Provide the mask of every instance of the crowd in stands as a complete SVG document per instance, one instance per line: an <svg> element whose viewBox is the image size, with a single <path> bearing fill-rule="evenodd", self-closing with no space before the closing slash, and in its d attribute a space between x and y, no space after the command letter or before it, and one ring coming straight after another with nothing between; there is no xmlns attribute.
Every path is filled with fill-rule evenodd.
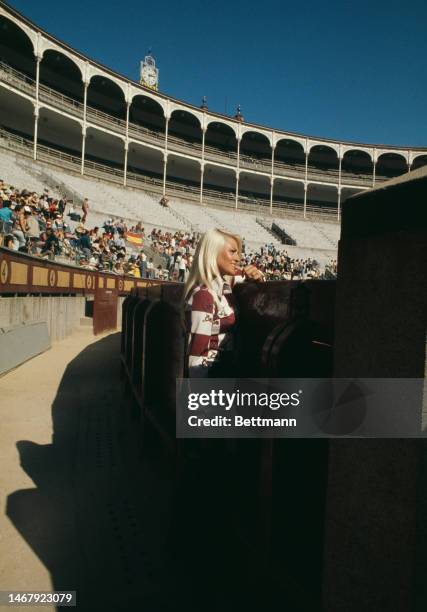
<svg viewBox="0 0 427 612"><path fill-rule="evenodd" d="M47 188L41 195L25 189L21 190L0 181L0 244L7 248L95 270L106 271L143 278L184 281L189 273L200 234L196 232L176 231L172 232L154 228L146 238L142 221L129 228L123 219L108 218L101 227L87 228L86 223L90 203L86 197L78 211L72 202L64 198L51 197ZM334 278L336 274L336 260L332 261L322 274L318 264L314 259L292 259L285 250L279 250L272 244L264 246L257 250L248 250L243 240L242 267L253 263L264 273L267 280L322 278ZM130 242L129 233L138 237L138 247Z"/></svg>
<svg viewBox="0 0 427 612"><path fill-rule="evenodd" d="M247 251L245 241L243 241L243 250L241 262L242 267L253 264L264 273L266 280L300 280L314 278L325 278L325 273L321 272L318 262L312 258L302 259L291 258L286 250L279 250L272 244L266 244L257 251ZM192 264L196 246L201 234L194 232L178 231L174 233L170 232L165 232L160 229L153 229L149 237L154 251L164 257L166 268L169 272L169 277L184 281ZM327 267L327 278L333 278L336 274L336 260L332 260Z"/></svg>

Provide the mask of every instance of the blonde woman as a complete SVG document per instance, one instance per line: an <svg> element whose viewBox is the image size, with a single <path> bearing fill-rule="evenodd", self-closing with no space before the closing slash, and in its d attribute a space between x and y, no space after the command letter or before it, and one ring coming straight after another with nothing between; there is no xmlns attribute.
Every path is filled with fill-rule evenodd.
<svg viewBox="0 0 427 612"><path fill-rule="evenodd" d="M217 229L211 229L205 233L199 242L195 253L192 267L184 289L184 300L187 330L189 334L188 359L189 377L205 377L212 373L212 367L232 349L230 332L235 322L235 317L232 299L232 286L238 276L261 282L265 279L263 275L253 264L240 270L241 248L241 240L239 236Z"/></svg>

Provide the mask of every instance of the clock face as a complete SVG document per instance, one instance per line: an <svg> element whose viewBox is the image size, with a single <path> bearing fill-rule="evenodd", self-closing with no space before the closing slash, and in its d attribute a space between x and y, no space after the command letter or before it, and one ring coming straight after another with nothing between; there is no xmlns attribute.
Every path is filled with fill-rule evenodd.
<svg viewBox="0 0 427 612"><path fill-rule="evenodd" d="M142 70L142 74L141 75L144 81L148 86L153 87L157 84L157 74L155 69L149 66L145 66Z"/></svg>

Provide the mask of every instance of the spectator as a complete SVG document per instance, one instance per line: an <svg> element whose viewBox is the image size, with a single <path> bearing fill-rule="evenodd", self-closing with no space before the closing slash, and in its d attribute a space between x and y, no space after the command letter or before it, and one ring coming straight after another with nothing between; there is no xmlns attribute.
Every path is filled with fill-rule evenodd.
<svg viewBox="0 0 427 612"><path fill-rule="evenodd" d="M12 230L13 222L13 214L11 208L11 204L10 200L3 200L3 206L0 210L0 221L3 225L3 229L4 233L8 233Z"/></svg>
<svg viewBox="0 0 427 612"><path fill-rule="evenodd" d="M42 255L47 254L53 259L57 255L60 253L60 249L59 242L58 238L53 229L49 228L46 232L46 240L42 248L41 253Z"/></svg>
<svg viewBox="0 0 427 612"><path fill-rule="evenodd" d="M6 234L4 238L3 244L2 246L11 250L17 250L16 247L14 240L14 238L12 234Z"/></svg>
<svg viewBox="0 0 427 612"><path fill-rule="evenodd" d="M15 242L17 246L17 250L25 251L26 245L25 233L26 231L26 223L22 204L16 204L14 210L14 219L13 228L12 232L15 238Z"/></svg>
<svg viewBox="0 0 427 612"><path fill-rule="evenodd" d="M187 262L184 256L180 256L179 267L178 265L179 272L178 281L180 282L184 282L185 280L185 275L187 267Z"/></svg>
<svg viewBox="0 0 427 612"><path fill-rule="evenodd" d="M88 198L84 198L82 205L82 223L85 224L88 212L89 212L89 203Z"/></svg>
<svg viewBox="0 0 427 612"><path fill-rule="evenodd" d="M154 267L153 258L150 258L147 264L147 278L151 279L154 278Z"/></svg>
<svg viewBox="0 0 427 612"><path fill-rule="evenodd" d="M147 256L142 252L139 257L139 263L140 275L143 279L147 278Z"/></svg>

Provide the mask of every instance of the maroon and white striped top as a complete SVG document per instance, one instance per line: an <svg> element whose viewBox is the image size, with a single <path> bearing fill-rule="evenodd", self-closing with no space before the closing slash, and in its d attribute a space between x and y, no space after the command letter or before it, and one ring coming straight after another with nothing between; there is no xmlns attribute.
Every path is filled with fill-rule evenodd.
<svg viewBox="0 0 427 612"><path fill-rule="evenodd" d="M220 352L232 349L230 332L235 322L235 316L233 307L231 286L221 278L213 281L213 291L202 285L196 286L189 297L186 306L186 323L189 334L188 359L189 377L207 377L212 364L219 358Z"/></svg>

